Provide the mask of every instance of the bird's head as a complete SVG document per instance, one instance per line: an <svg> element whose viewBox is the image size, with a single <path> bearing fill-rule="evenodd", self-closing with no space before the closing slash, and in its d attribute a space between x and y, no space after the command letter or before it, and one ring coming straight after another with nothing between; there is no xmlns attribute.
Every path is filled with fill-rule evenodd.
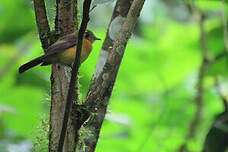
<svg viewBox="0 0 228 152"><path fill-rule="evenodd" d="M102 40L100 38L96 37L92 31L88 30L84 33L84 38L85 38L91 42L92 43L93 43L97 40Z"/></svg>

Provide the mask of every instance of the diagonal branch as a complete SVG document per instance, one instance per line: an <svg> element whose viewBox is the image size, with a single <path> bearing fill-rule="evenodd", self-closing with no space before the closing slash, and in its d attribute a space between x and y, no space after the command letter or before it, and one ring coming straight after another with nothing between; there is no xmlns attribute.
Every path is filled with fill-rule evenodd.
<svg viewBox="0 0 228 152"><path fill-rule="evenodd" d="M64 119L63 118L62 128L60 136L59 143L58 151L61 152L62 152L63 148L64 141L66 134L67 127L68 121L72 106L73 101L73 97L77 96L76 97L76 99L78 98L78 94L75 94L74 88L75 86L78 75L78 72L80 64L80 58L81 54L83 37L85 30L86 30L89 19L89 13L91 2L91 0L85 0L83 6L83 17L81 25L79 30L77 46L76 50L77 50L71 74L71 78L68 93L67 100L65 108ZM77 132L76 133L77 135Z"/></svg>
<svg viewBox="0 0 228 152"><path fill-rule="evenodd" d="M95 149L98 139L102 123L104 119L106 111L108 105L108 101L111 95L112 91L121 62L124 54L127 43L132 33L134 27L142 9L145 0L134 0L131 6L127 16L126 20L121 28L117 39L115 42L110 54L107 59L102 71L97 78L94 78L89 89L85 103L88 109L92 114L89 119L84 125L85 128L90 131L89 136L83 139L86 146L84 146L85 150L91 152L95 151Z"/></svg>
<svg viewBox="0 0 228 152"><path fill-rule="evenodd" d="M109 35L110 26L112 22L115 18L120 16L126 18L132 2L132 0L117 0L115 7L113 11L113 14L111 19L106 33L106 37L103 43L103 45L99 55L99 59L97 63L93 78L91 79L93 80L99 76L102 71L102 70L107 59L110 54L113 47L114 42L115 41L111 39ZM91 127L93 123L96 123L96 118L90 121L94 121L85 127L87 131L80 131L80 135L82 136L81 140L79 140L78 147L79 151L82 151L85 146L87 151L91 151L92 148L93 150L93 145L96 145L97 139L99 136L99 132L96 131L90 128L94 128L92 127ZM85 112L81 112L85 118L81 118L84 119L80 122L84 122L83 120L89 119L88 118L89 114L86 115ZM88 134L86 132L89 132L90 132L89 137ZM89 141L93 141L91 145ZM75 109L73 104L73 110Z"/></svg>
<svg viewBox="0 0 228 152"><path fill-rule="evenodd" d="M49 40L50 28L48 22L47 16L46 13L46 9L44 0L33 0L34 4L34 7L36 19L36 23L38 28L40 40L41 40L42 46L44 50L47 49L50 44L49 45Z"/></svg>
<svg viewBox="0 0 228 152"><path fill-rule="evenodd" d="M117 40L116 40L110 55L109 56L104 66L103 70L97 79L94 79L90 88L85 102L88 106L90 110L94 111L95 110L93 105L94 103L99 105L100 104L95 101L102 99L98 97L103 97L106 95L111 95L105 93L111 93L117 73L125 51L126 46L128 41L131 36L132 32L137 20L140 15L141 10L145 1L146 0L134 0L134 1L129 11L127 18L120 31ZM98 98L93 98L96 97Z"/></svg>

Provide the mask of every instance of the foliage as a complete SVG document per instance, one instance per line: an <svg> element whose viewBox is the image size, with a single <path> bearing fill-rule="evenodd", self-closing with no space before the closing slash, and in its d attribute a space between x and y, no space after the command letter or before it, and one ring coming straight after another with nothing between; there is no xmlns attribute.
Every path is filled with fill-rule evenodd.
<svg viewBox="0 0 228 152"><path fill-rule="evenodd" d="M201 62L201 57L199 41L199 28L196 22L191 21L190 17L184 22L179 22L174 19L161 14L154 19L153 24L149 25L139 21L142 36L134 36L128 46L117 79L111 99L107 117L102 128L101 135L97 148L98 152L102 151L117 152L134 151L141 152L148 151L169 152L176 151L179 146L183 141L185 136L188 132L188 125L195 111L194 97L196 93L195 86L196 86L198 69ZM42 129L49 120L45 118L42 122L39 117L48 114L49 108L45 98L48 96L50 83L49 79L50 73L50 67L37 67L20 76L17 72L17 68L22 64L29 60L42 54L41 46L39 40L34 36L35 26L35 22L32 8L27 1L20 0L13 2L6 0L1 0L0 5L0 16L1 20L0 25L0 125L0 147L9 148L6 146L11 144L18 145L24 141L33 141L34 138L39 136L42 131L35 131L38 125ZM223 111L223 105L214 88L214 76L219 76L225 81L228 73L227 68L228 60L224 57L214 63L209 68L204 84L205 88L203 118L197 131L197 138L189 142L189 147L191 151L200 151L203 145L204 139L209 129L215 115ZM200 7L206 11L214 11L212 18L208 18L206 22L206 34L211 58L214 58L225 50L223 39L223 28L220 17L216 16L217 11L221 7L220 2L214 2L216 6L214 9L210 2L201 2ZM83 63L80 72L80 81L82 96L84 98L97 61L102 42L96 42L94 45L94 50L87 61ZM96 35L104 39L105 33L105 26L101 29L93 27ZM161 5L156 6L165 9L169 12L169 5ZM4 105L14 110L13 111L1 110ZM29 45L28 48L17 55L24 45ZM5 63L10 63L13 58L14 65L9 66ZM1 69L8 66L7 70L1 74ZM39 143L42 147L46 141ZM18 58L14 59L15 54Z"/></svg>

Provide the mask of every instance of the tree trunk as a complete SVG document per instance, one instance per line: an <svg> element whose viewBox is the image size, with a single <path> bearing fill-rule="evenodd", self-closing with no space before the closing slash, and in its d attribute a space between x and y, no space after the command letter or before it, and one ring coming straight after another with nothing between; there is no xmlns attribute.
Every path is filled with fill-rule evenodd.
<svg viewBox="0 0 228 152"><path fill-rule="evenodd" d="M52 66L51 85L51 99L50 120L50 124L49 147L49 151L52 152L57 152L60 135L62 127L62 123L64 115L64 110L66 103L66 101L70 79L70 68L61 65L55 64ZM76 30L78 25L77 22L77 1L75 0L56 0L56 10L55 29L60 35L61 36L71 33ZM73 152L75 151L76 141L75 143L76 137L75 131L76 133L76 131L72 122L72 118L71 116L68 122L67 133L65 139L63 151L68 152Z"/></svg>

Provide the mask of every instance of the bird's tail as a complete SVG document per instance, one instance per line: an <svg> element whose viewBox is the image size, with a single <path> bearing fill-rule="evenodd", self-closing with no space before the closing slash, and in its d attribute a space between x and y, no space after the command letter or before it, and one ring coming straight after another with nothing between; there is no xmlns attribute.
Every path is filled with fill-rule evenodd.
<svg viewBox="0 0 228 152"><path fill-rule="evenodd" d="M43 62L42 58L43 60L43 56L39 56L41 57L36 58L29 62L23 65L19 68L19 73L22 73L26 71L31 68L33 68L33 67L38 65Z"/></svg>

